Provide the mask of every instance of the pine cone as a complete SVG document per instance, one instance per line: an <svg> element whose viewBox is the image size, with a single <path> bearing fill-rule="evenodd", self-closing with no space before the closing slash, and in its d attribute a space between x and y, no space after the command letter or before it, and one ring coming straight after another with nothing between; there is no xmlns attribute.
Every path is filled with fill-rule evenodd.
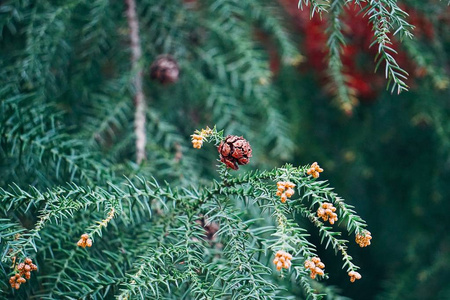
<svg viewBox="0 0 450 300"><path fill-rule="evenodd" d="M252 149L248 141L241 137L236 136L232 135L228 135L224 141L222 141L218 148L221 158L221 162L225 163L227 167L236 170L239 168L238 165L244 165L249 163L249 158L252 157Z"/></svg>
<svg viewBox="0 0 450 300"><path fill-rule="evenodd" d="M179 73L179 69L177 61L173 57L169 55L162 55L157 57L150 67L150 75L151 79L157 80L163 84L175 83L178 79Z"/></svg>
<svg viewBox="0 0 450 300"><path fill-rule="evenodd" d="M204 237L208 240L213 241L215 240L215 235L216 233L219 229L220 228L218 223L214 222L212 222L207 225L206 226L206 221L204 217L201 215L200 215L202 218L196 220L197 225L198 224L205 229L206 233L205 234L206 236Z"/></svg>

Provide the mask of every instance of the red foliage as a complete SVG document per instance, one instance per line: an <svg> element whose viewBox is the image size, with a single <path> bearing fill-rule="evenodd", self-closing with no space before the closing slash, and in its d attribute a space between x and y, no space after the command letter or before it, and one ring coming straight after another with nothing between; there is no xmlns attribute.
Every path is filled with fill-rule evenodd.
<svg viewBox="0 0 450 300"><path fill-rule="evenodd" d="M384 78L384 64L380 64L380 70L374 74L374 59L377 53L377 46L370 47L373 37L372 26L368 23L368 18L358 13L360 8L353 6L345 7L344 13L342 14L343 26L342 30L346 40L346 44L343 48L341 56L343 64L343 72L349 78L348 81L349 86L355 89L358 99L364 102L370 102L376 99L379 92L385 88L386 82ZM310 20L309 7L302 11L297 8L298 0L278 0L286 11L292 18L292 22L304 38L301 50L307 58L307 66L314 68L319 75L321 83L325 84L328 79L326 75L327 65L327 50L326 43L327 39L326 28L326 15L322 16L316 15ZM410 16L409 22L416 26L415 35L418 37L433 38L434 34L433 27L429 21L421 14L411 9L406 9ZM393 38L391 47L399 53L395 55L396 62L412 76L413 75L411 71L416 69L412 61L409 60L404 52L400 51L398 43ZM417 74L424 72L414 72Z"/></svg>

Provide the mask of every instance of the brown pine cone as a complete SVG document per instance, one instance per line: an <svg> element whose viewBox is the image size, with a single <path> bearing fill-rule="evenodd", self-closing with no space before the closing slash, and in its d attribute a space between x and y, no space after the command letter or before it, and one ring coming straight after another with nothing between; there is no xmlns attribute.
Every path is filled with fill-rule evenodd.
<svg viewBox="0 0 450 300"><path fill-rule="evenodd" d="M175 83L178 79L179 73L179 67L177 62L172 56L168 55L162 55L157 57L150 67L150 75L151 79L157 80L163 84Z"/></svg>
<svg viewBox="0 0 450 300"><path fill-rule="evenodd" d="M218 148L218 152L220 153L221 161L226 164L226 166L235 170L239 169L238 165L244 165L249 163L249 158L252 157L252 149L248 141L241 137L236 136L232 135L228 135L221 143Z"/></svg>
<svg viewBox="0 0 450 300"><path fill-rule="evenodd" d="M206 239L212 241L216 240L215 239L215 235L216 233L220 228L219 224L215 222L210 222L207 226L206 224L206 220L202 215L202 218L196 220L197 225L198 224L205 229L206 233Z"/></svg>

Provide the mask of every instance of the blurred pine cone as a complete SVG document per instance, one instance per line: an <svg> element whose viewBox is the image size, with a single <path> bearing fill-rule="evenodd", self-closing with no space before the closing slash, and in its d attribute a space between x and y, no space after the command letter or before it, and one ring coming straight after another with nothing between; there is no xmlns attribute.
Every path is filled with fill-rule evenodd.
<svg viewBox="0 0 450 300"><path fill-rule="evenodd" d="M207 220L201 215L200 214L201 218L196 220L197 225L198 224L205 229L205 237L207 240L214 241L216 232L218 231L220 227L218 223L214 222L207 223Z"/></svg>
<svg viewBox="0 0 450 300"><path fill-rule="evenodd" d="M241 137L236 136L232 135L228 135L221 143L218 148L218 152L220 153L221 161L226 164L226 166L235 170L239 169L238 165L244 165L249 163L249 158L252 157L252 149L248 141Z"/></svg>
<svg viewBox="0 0 450 300"><path fill-rule="evenodd" d="M177 61L173 57L169 55L162 55L157 57L150 67L150 75L151 79L158 80L160 83L165 84L175 83L178 79L179 73L179 69Z"/></svg>

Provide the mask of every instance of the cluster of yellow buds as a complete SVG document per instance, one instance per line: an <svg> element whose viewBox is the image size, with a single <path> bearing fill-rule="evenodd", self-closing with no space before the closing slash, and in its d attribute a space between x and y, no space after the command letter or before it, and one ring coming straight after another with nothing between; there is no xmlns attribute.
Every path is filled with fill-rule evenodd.
<svg viewBox="0 0 450 300"><path fill-rule="evenodd" d="M296 192L292 189L296 186L294 183L288 181L286 182L279 181L281 182L277 182L277 191L276 195L281 197L281 202L284 203L286 202L287 198L289 198Z"/></svg>
<svg viewBox="0 0 450 300"><path fill-rule="evenodd" d="M355 282L355 280L358 280L362 278L362 277L358 272L354 271L351 271L347 274L350 276L350 280L351 282Z"/></svg>
<svg viewBox="0 0 450 300"><path fill-rule="evenodd" d="M19 289L21 284L26 282L26 279L22 277L19 273L16 273L14 276L10 277L9 282L12 288Z"/></svg>
<svg viewBox="0 0 450 300"><path fill-rule="evenodd" d="M322 276L324 275L324 271L322 270L326 267L325 266L323 262L322 263L319 257L314 257L310 260L306 260L304 264L305 268L310 270L311 271L310 276L313 279L315 279L317 274L318 275Z"/></svg>
<svg viewBox="0 0 450 300"><path fill-rule="evenodd" d="M21 284L26 282L26 280L31 278L31 271L36 271L38 267L34 264L30 258L26 258L23 263L20 263L17 267L17 271L18 269L19 273L16 273L14 276L10 277L9 282L12 288L19 289ZM23 276L24 274L25 278L21 276Z"/></svg>
<svg viewBox="0 0 450 300"><path fill-rule="evenodd" d="M357 234L355 240L357 244L361 247L365 247L371 244L370 240L372 239L371 233L368 231L366 230L362 233L364 234Z"/></svg>
<svg viewBox="0 0 450 300"><path fill-rule="evenodd" d="M280 250L276 253L274 261L273 262L275 265L277 270L279 271L283 268L287 269L290 268L291 264L292 255L282 250Z"/></svg>
<svg viewBox="0 0 450 300"><path fill-rule="evenodd" d="M87 245L87 247L91 247L93 242L92 239L90 239L88 234L86 233L82 235L81 234L81 239L77 242L77 246L85 248Z"/></svg>
<svg viewBox="0 0 450 300"><path fill-rule="evenodd" d="M338 219L336 212L335 214L336 208L330 203L325 202L318 208L317 213L318 217L322 218L325 221L329 220L330 224L334 224Z"/></svg>
<svg viewBox="0 0 450 300"><path fill-rule="evenodd" d="M323 172L323 171L322 167L321 169L317 162L314 162L311 166L307 171L307 172L308 175L312 175L314 178L318 178L319 177L319 173Z"/></svg>
<svg viewBox="0 0 450 300"><path fill-rule="evenodd" d="M208 136L212 134L214 132L208 127L205 128L207 129L203 129L200 131L196 130L194 134L192 136L192 143L194 148L199 149L202 147L204 139Z"/></svg>

